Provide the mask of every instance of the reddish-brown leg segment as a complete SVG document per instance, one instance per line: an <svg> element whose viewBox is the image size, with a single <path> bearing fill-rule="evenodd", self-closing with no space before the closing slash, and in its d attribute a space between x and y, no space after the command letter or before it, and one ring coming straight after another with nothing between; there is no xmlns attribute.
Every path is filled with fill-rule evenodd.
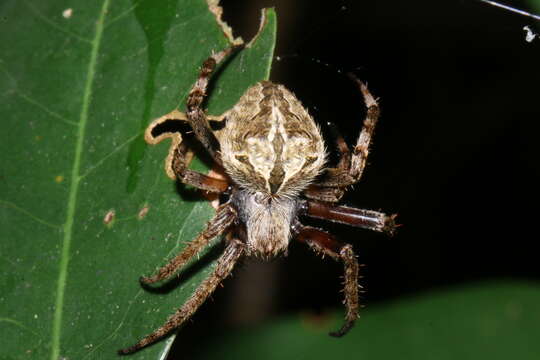
<svg viewBox="0 0 540 360"><path fill-rule="evenodd" d="M179 309L169 318L165 324L144 338L134 345L125 349L119 350L119 354L130 354L146 346L155 342L169 333L178 327L193 315L195 312L214 291L219 284L230 274L236 263L244 251L244 244L236 240L232 240L227 246L223 254L218 261L216 268L210 276L205 279L189 299L185 302L183 306Z"/></svg>
<svg viewBox="0 0 540 360"><path fill-rule="evenodd" d="M185 142L181 142L174 151L174 156L172 166L177 179L184 183L206 191L220 193L224 192L228 189L229 185L228 181L211 177L192 170L188 168L188 163L186 156L188 148Z"/></svg>
<svg viewBox="0 0 540 360"><path fill-rule="evenodd" d="M307 200L303 205L304 207L305 215L312 217L331 221L385 233L392 235L396 228L395 219L396 215L387 215L383 213L371 210L353 208L344 206L338 206L333 204L311 200Z"/></svg>
<svg viewBox="0 0 540 360"><path fill-rule="evenodd" d="M339 201L343 196L345 192L345 188L333 187L328 187L320 186L316 184L311 184L308 188L304 190L303 194L307 199L317 200L321 201L334 203Z"/></svg>
<svg viewBox="0 0 540 360"><path fill-rule="evenodd" d="M227 204L224 204L218 208L214 217L208 224L205 230L200 234L185 247L182 252L175 257L167 264L159 269L156 275L148 277L141 277L140 281L145 284L154 283L169 278L178 270L182 267L194 256L207 246L211 240L224 233L237 218L236 212L233 207Z"/></svg>
<svg viewBox="0 0 540 360"><path fill-rule="evenodd" d="M341 260L344 265L344 288L346 312L345 322L339 330L330 333L331 336L340 337L346 334L353 326L358 317L359 304L358 297L358 274L359 266L351 245L338 242L333 236L321 230L311 227L300 225L296 238L299 241L307 244L315 251L329 256L336 260Z"/></svg>

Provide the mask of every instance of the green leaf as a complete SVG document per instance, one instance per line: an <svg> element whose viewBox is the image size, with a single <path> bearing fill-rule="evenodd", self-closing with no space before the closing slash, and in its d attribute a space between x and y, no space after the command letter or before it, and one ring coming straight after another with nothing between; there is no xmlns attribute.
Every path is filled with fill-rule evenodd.
<svg viewBox="0 0 540 360"><path fill-rule="evenodd" d="M151 273L198 233L214 212L205 201L185 201L162 170L169 143L148 147L141 136L150 120L182 105L204 59L212 53L228 47L228 42L204 0L170 0L36 1L4 0L0 5L0 100L2 162L0 168L0 272L0 359L108 359L116 357L116 350L130 345L159 326L181 304L211 269L213 261L194 271L168 293L158 294L143 290L138 283L139 276ZM210 113L219 113L232 106L249 85L268 77L275 37L275 13L268 10L267 24L254 46L239 53L219 76L209 100ZM161 359L171 341L163 341L130 357L134 359ZM197 169L205 168L195 161Z"/></svg>
<svg viewBox="0 0 540 360"><path fill-rule="evenodd" d="M540 15L537 13L540 13L540 0L528 0L527 2L531 8L532 11L535 12L535 15Z"/></svg>
<svg viewBox="0 0 540 360"><path fill-rule="evenodd" d="M532 360L540 358L540 343L538 339L540 316L538 305L540 301L540 288L538 284L522 282L504 282L480 284L434 292L377 306L370 306L362 311L362 315L356 326L349 334L339 339L328 336L327 331L336 329L342 322L342 313L318 317L310 316L296 316L261 327L231 332L226 336L220 336L210 347L206 347L191 359L251 359L255 353L260 360L281 359L309 360L348 359L401 359L422 360L481 359L500 360L513 359Z"/></svg>

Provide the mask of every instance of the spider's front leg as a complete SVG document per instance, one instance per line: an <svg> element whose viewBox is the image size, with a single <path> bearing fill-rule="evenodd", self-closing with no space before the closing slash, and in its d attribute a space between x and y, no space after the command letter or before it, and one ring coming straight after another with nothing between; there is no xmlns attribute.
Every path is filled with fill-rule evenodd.
<svg viewBox="0 0 540 360"><path fill-rule="evenodd" d="M219 149L219 143L210 126L204 110L201 106L205 96L210 77L217 65L221 62L232 52L241 46L232 46L209 57L203 64L198 78L190 92L187 101L187 110L186 114L190 125L194 132L197 138L217 163L221 165L221 160L218 153Z"/></svg>
<svg viewBox="0 0 540 360"><path fill-rule="evenodd" d="M119 350L119 354L129 354L155 342L178 327L193 315L196 311L215 290L218 285L230 274L234 266L245 250L244 244L237 240L232 240L227 246L224 252L219 259L216 267L212 274L201 283L201 284L180 309L177 310L166 322L166 323L152 333L142 339L134 345L125 349Z"/></svg>
<svg viewBox="0 0 540 360"><path fill-rule="evenodd" d="M349 74L352 79L357 83L364 98L365 104L367 108L367 113L363 123L363 127L355 146L350 157L350 162L346 161L341 161L337 167L327 169L321 181L315 184L318 187L324 188L329 187L343 188L357 182L361 177L366 164L369 152L369 147L380 112L378 103L369 91L366 85L353 75ZM338 146L342 155L342 159L349 158L348 150L344 152L342 148L341 140L338 139ZM312 198L318 199L315 194Z"/></svg>
<svg viewBox="0 0 540 360"><path fill-rule="evenodd" d="M345 318L345 322L339 330L330 333L331 336L340 337L344 335L353 327L355 322L358 318L359 305L358 294L359 290L358 277L359 265L351 245L338 242L333 236L321 230L308 226L298 225L296 240L307 244L315 251L329 256L336 260L341 260L344 265L344 288L346 312Z"/></svg>

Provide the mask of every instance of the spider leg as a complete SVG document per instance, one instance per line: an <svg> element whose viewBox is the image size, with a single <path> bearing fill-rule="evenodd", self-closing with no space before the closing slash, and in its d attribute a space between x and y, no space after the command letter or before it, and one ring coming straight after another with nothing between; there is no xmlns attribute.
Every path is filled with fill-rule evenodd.
<svg viewBox="0 0 540 360"><path fill-rule="evenodd" d="M329 256L336 260L341 260L344 265L344 291L345 297L344 302L346 309L345 322L339 330L330 333L331 336L340 337L344 335L353 327L356 320L358 319L359 305L358 295L359 291L358 279L359 265L351 245L349 244L343 244L338 241L331 235L321 230L312 227L299 225L301 226L295 238L299 241L308 244L315 252L324 254Z"/></svg>
<svg viewBox="0 0 540 360"><path fill-rule="evenodd" d="M338 202L343 196L345 192L345 188L336 187L322 186L315 184L311 184L308 188L304 190L304 196L310 199L328 202ZM328 126L333 137L334 137L339 154L339 161L336 167L333 171L338 171L342 173L348 173L349 171L351 160L351 153L345 141L335 124L328 122Z"/></svg>
<svg viewBox="0 0 540 360"><path fill-rule="evenodd" d="M308 188L303 191L304 196L309 199L316 200L333 203L340 201L343 196L345 192L345 188L334 187L330 187L320 186L316 184L311 184Z"/></svg>
<svg viewBox="0 0 540 360"><path fill-rule="evenodd" d="M232 240L227 246L223 254L219 259L216 267L212 274L204 280L182 307L177 310L174 314L170 316L164 325L142 339L134 345L125 349L119 350L119 354L130 354L146 346L155 342L159 339L166 335L190 318L195 312L214 291L219 284L229 275L240 257L244 252L244 244L237 240Z"/></svg>
<svg viewBox="0 0 540 360"><path fill-rule="evenodd" d="M363 127L352 153L350 163L347 167L342 165L334 168L327 169L325 174L319 183L315 184L324 187L345 187L354 184L360 179L366 164L369 151L369 147L379 115L379 107L377 102L368 89L367 86L353 75L348 74L358 85L363 96L367 109L367 113L363 123Z"/></svg>
<svg viewBox="0 0 540 360"><path fill-rule="evenodd" d="M198 139L217 163L221 164L220 158L217 152L219 151L219 143L210 126L204 110L201 106L205 96L210 77L216 66L234 50L239 46L232 46L211 56L204 62L200 71L199 76L192 88L187 99L187 110L186 114L191 127Z"/></svg>
<svg viewBox="0 0 540 360"><path fill-rule="evenodd" d="M381 212L371 210L354 208L345 206L340 206L330 203L318 202L320 201L307 200L302 204L303 214L311 217L349 225L379 232L384 232L392 236L398 226L395 222L396 214L391 215L387 215Z"/></svg>
<svg viewBox="0 0 540 360"><path fill-rule="evenodd" d="M169 113L158 118L151 122L147 128L144 135L145 141L149 144L155 145L168 138L172 140L168 155L165 160L165 170L168 177L174 180L176 179L176 175L172 167L172 163L175 157L177 147L183 142L183 138L181 132L168 129L164 131L159 131L160 127L169 122L178 124L175 126L181 126L182 123L187 123L188 119L186 114L175 109ZM224 115L217 116L207 115L208 120L215 122L221 122L225 119ZM185 149L183 155L185 165L186 169L192 157L187 155L187 149Z"/></svg>
<svg viewBox="0 0 540 360"><path fill-rule="evenodd" d="M227 204L224 204L218 208L215 216L207 225L206 229L201 233L184 248L183 251L158 270L156 274L152 276L139 278L142 284L150 284L169 278L179 269L183 266L194 256L205 247L206 247L211 240L224 233L237 218L237 214L233 207Z"/></svg>
<svg viewBox="0 0 540 360"><path fill-rule="evenodd" d="M173 153L172 168L177 179L184 183L206 191L220 193L225 192L229 186L229 182L226 180L214 178L192 170L188 168L189 162L187 158L188 148L185 142L181 142L176 148Z"/></svg>
<svg viewBox="0 0 540 360"><path fill-rule="evenodd" d="M349 171L351 159L351 154L348 146L336 125L330 122L328 124L330 131L336 142L337 147L340 157L339 162L337 166L338 169L342 169L344 171Z"/></svg>

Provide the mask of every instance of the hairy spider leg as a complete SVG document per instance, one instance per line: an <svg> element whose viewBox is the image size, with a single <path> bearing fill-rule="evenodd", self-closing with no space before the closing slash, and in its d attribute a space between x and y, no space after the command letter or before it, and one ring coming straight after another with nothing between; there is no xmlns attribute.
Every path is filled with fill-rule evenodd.
<svg viewBox="0 0 540 360"><path fill-rule="evenodd" d="M367 113L363 122L363 126L355 147L353 149L349 167L337 167L327 169L321 181L314 185L322 187L338 187L342 188L356 183L361 177L366 164L369 153L369 148L377 121L378 121L380 112L378 103L369 91L366 85L352 74L348 74L350 78L356 82L363 96L365 104L367 108Z"/></svg>
<svg viewBox="0 0 540 360"><path fill-rule="evenodd" d="M176 311L172 316L170 316L166 323L152 333L142 339L134 345L125 349L119 350L119 354L129 354L134 352L157 341L178 327L193 315L196 311L215 290L218 285L230 274L234 266L245 250L245 245L236 240L232 240L227 246L224 252L218 261L216 268L210 276L206 278L181 308Z"/></svg>
<svg viewBox="0 0 540 360"><path fill-rule="evenodd" d="M346 308L345 322L339 330L330 333L331 336L340 337L346 334L354 325L359 316L359 301L358 296L359 290L358 279L359 265L353 250L352 245L341 243L328 233L313 227L305 226L300 225L296 239L301 242L308 244L316 253L328 255L336 260L342 260L344 267L344 291L345 299L344 303Z"/></svg>
<svg viewBox="0 0 540 360"><path fill-rule="evenodd" d="M211 128L207 117L204 110L201 106L205 97L210 77L218 64L235 50L243 46L233 46L214 54L204 61L198 78L191 90L187 99L187 110L186 114L190 125L194 132L196 137L202 144L216 162L221 165L221 159L219 155L219 143Z"/></svg>
<svg viewBox="0 0 540 360"><path fill-rule="evenodd" d="M205 230L201 233L184 248L180 254L179 254L171 260L165 266L161 267L155 275L147 277L141 277L140 282L144 284L150 284L169 278L178 270L182 267L194 256L207 246L211 240L224 233L233 223L237 218L237 213L232 206L225 204L217 209L216 214L208 224Z"/></svg>
<svg viewBox="0 0 540 360"><path fill-rule="evenodd" d="M209 192L220 193L225 192L229 186L229 182L226 180L214 178L189 169L186 155L188 151L187 143L183 142L178 145L174 151L172 167L175 174L176 178L184 183Z"/></svg>

